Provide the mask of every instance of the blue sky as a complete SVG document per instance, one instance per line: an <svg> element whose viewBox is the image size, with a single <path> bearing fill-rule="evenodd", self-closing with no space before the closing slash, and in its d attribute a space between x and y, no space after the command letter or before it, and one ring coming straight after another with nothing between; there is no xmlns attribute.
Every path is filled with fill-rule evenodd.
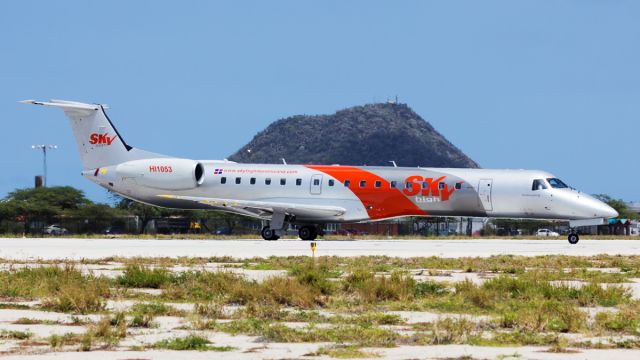
<svg viewBox="0 0 640 360"><path fill-rule="evenodd" d="M484 168L529 168L550 170L568 183L588 193L604 193L627 200L640 200L638 149L640 117L640 1L362 1L173 1L112 1L99 3L83 1L21 1L0 3L0 119L2 123L0 197L15 188L32 186L34 175L41 172L41 155L30 148L31 144L52 143L61 147L49 156L49 185L75 185L96 201L106 201L106 192L80 177L81 166L67 121L60 110L31 107L16 103L23 99L63 99L110 104L110 115L129 144L157 152L199 159L221 159L233 153L273 120L291 115L332 113L346 107L383 100L396 95Z"/></svg>

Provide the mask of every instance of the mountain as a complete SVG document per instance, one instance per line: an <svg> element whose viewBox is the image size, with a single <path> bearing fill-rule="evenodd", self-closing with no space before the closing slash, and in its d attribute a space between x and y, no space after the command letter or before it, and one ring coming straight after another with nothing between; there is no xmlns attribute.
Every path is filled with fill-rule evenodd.
<svg viewBox="0 0 640 360"><path fill-rule="evenodd" d="M378 103L348 108L331 115L297 115L276 121L259 133L246 145L229 157L230 160L246 163L281 163L284 157L289 164L323 164L391 166L390 160L394 160L398 166L449 167L478 168L478 164L453 145L429 124L405 104L387 103Z"/></svg>

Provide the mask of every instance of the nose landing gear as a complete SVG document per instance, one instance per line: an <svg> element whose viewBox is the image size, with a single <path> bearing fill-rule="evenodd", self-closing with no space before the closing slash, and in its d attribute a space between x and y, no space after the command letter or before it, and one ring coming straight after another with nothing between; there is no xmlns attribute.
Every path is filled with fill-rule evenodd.
<svg viewBox="0 0 640 360"><path fill-rule="evenodd" d="M568 240L570 244L577 244L579 240L579 236L578 235L575 231L571 231L568 236Z"/></svg>

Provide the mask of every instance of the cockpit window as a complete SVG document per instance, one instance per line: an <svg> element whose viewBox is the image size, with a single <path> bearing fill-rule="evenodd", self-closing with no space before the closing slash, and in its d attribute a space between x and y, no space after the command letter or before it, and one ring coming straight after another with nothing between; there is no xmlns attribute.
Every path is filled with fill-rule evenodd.
<svg viewBox="0 0 640 360"><path fill-rule="evenodd" d="M548 188L544 180L542 179L536 179L533 181L532 188L533 191L546 189Z"/></svg>
<svg viewBox="0 0 640 360"><path fill-rule="evenodd" d="M568 188L569 186L564 183L564 182L557 178L547 178L548 183L550 184L552 188Z"/></svg>

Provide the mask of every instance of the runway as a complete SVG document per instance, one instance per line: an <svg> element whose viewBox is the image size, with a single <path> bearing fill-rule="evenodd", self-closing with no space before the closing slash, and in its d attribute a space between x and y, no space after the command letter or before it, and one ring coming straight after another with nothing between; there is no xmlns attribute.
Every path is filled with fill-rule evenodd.
<svg viewBox="0 0 640 360"><path fill-rule="evenodd" d="M173 240L139 239L17 238L0 238L0 258L17 260L40 259L99 259L113 256L126 257L217 257L227 256L239 259L257 257L282 256L311 256L310 242L294 240L267 241L254 239L238 240ZM387 256L404 258L433 256L454 258L463 257L486 257L506 254L528 256L553 255L590 256L601 254L618 255L640 255L640 240L582 240L576 245L571 245L565 240L482 239L458 240L398 240L382 240L317 241L316 256Z"/></svg>

